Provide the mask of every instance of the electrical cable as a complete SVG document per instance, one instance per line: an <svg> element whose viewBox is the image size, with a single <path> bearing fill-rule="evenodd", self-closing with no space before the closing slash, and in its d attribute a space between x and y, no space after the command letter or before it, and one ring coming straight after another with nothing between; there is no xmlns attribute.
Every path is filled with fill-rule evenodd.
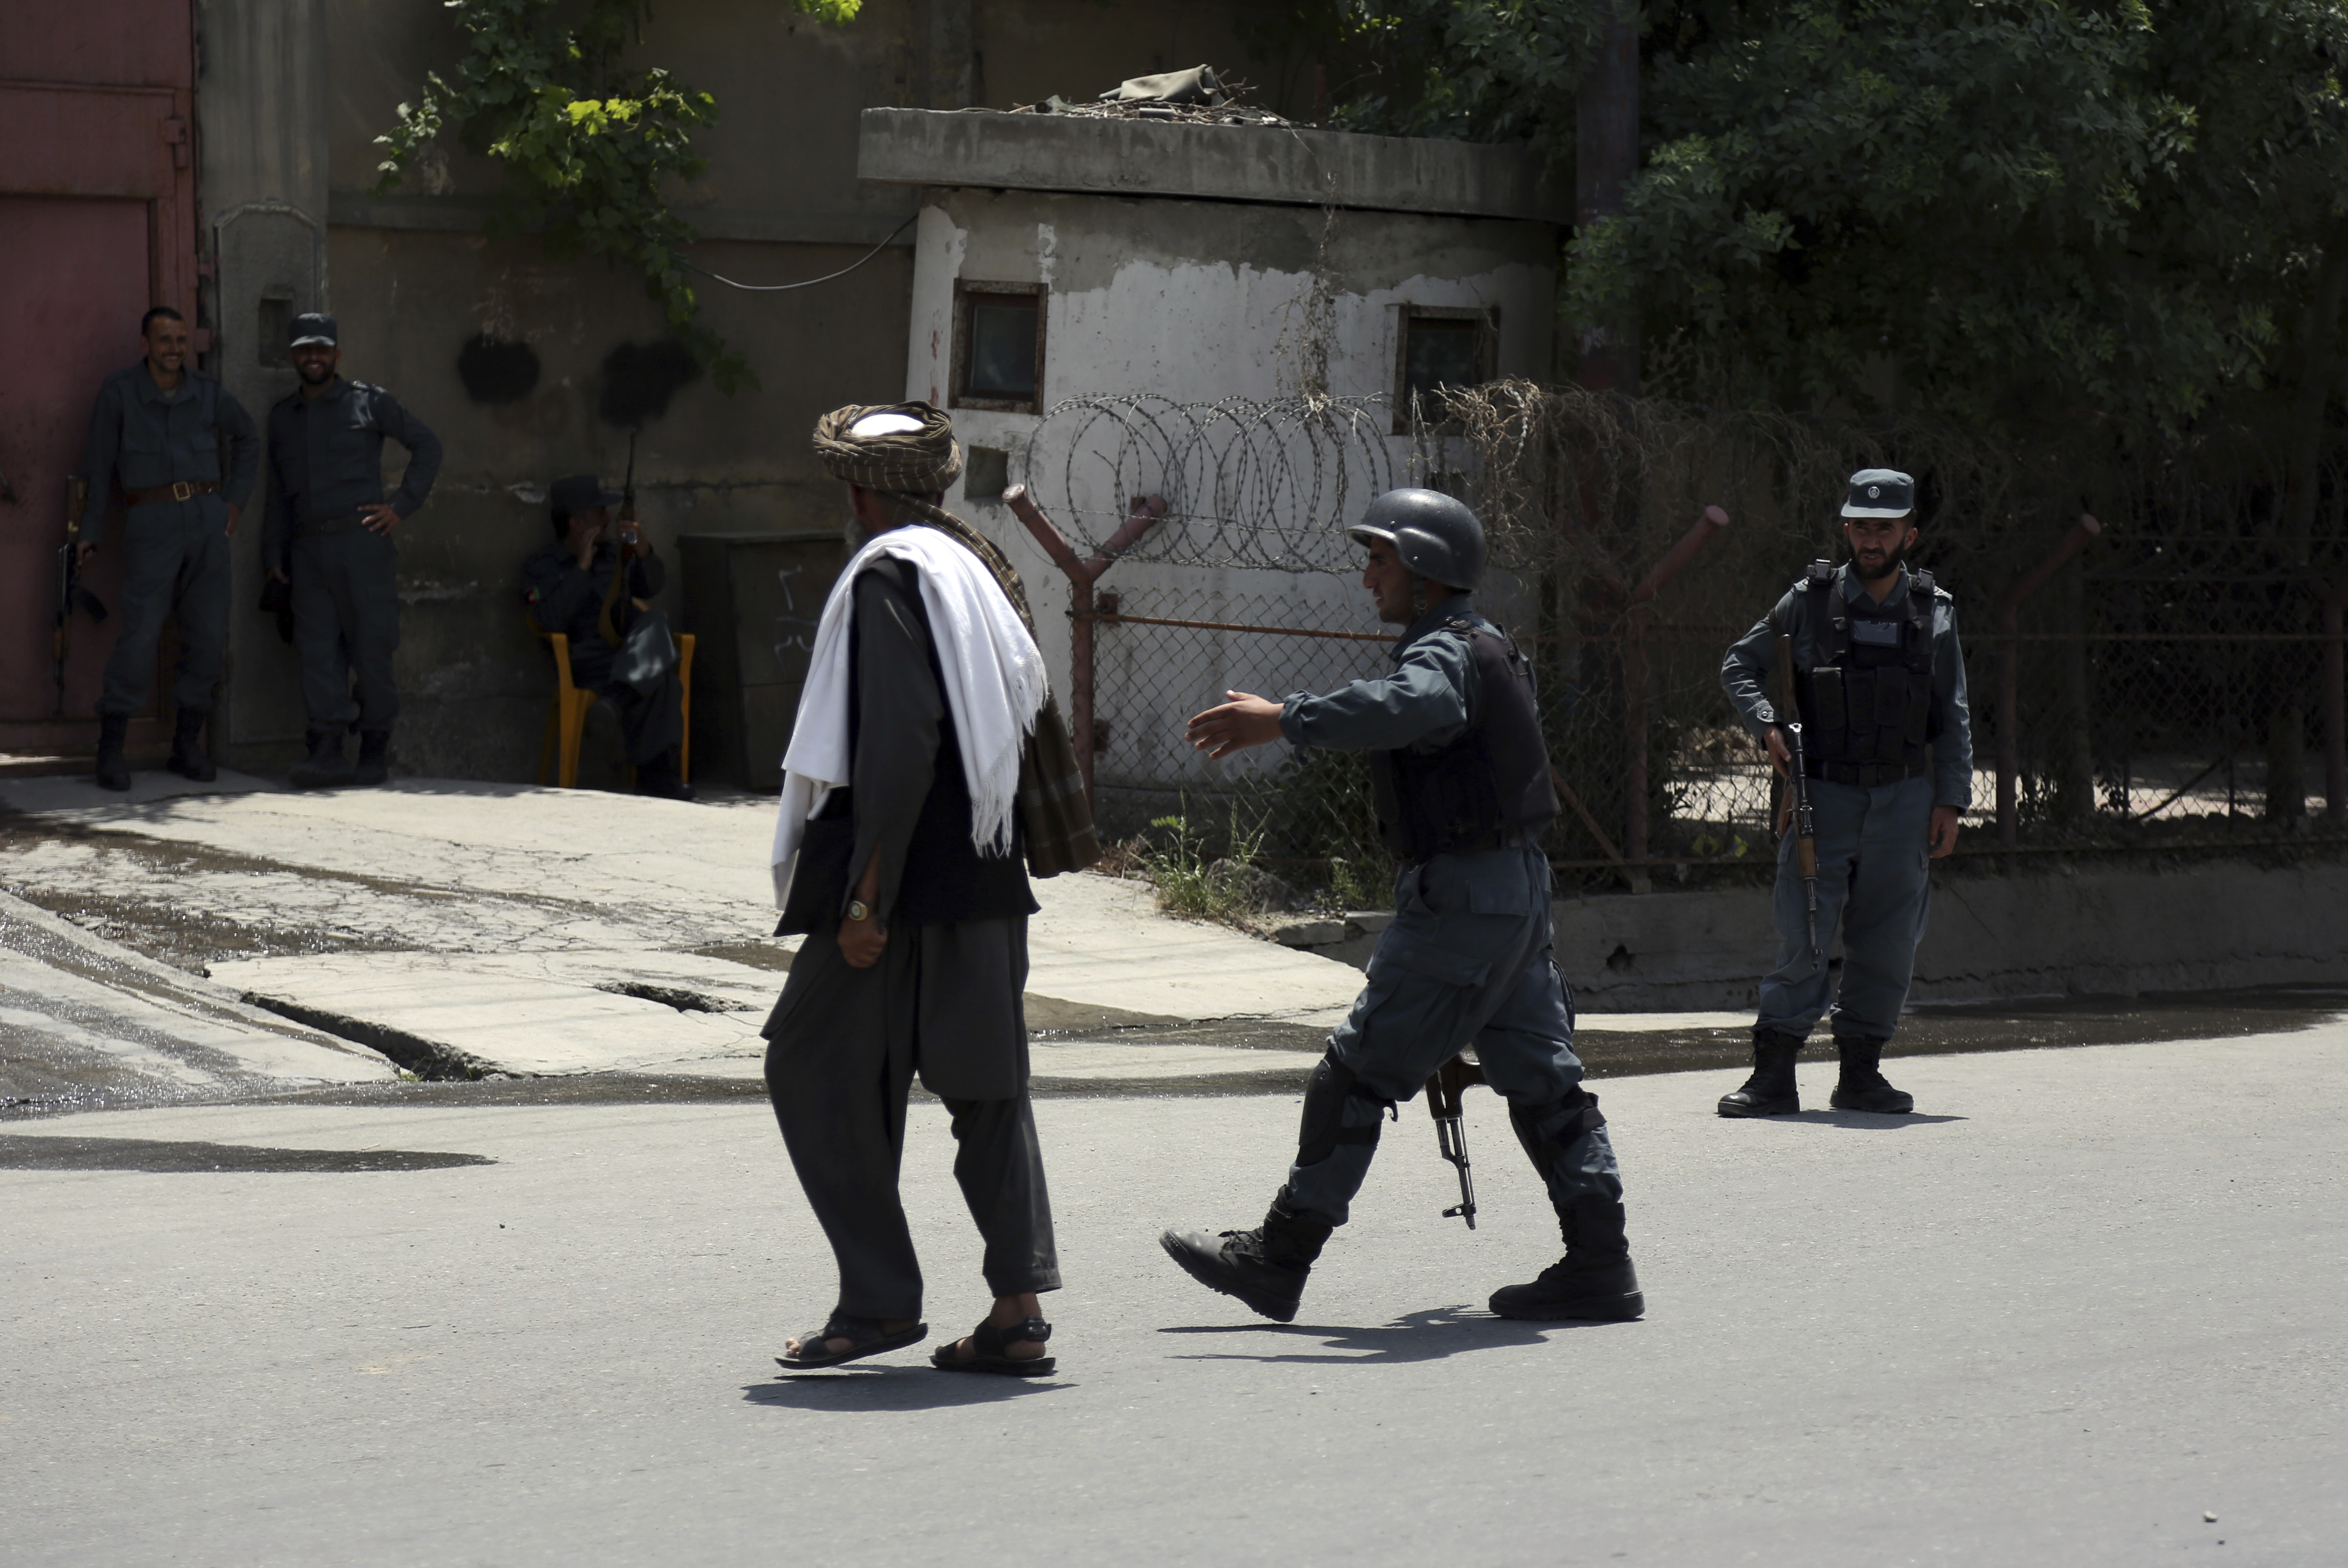
<svg viewBox="0 0 2348 1568"><path fill-rule="evenodd" d="M775 285L761 285L740 283L725 277L688 261L681 261L681 264L689 270L731 287L747 292L780 292L813 286L843 276L865 264L893 242L898 235L915 222L917 214L907 218L870 252L849 266L824 276L801 282Z"/></svg>

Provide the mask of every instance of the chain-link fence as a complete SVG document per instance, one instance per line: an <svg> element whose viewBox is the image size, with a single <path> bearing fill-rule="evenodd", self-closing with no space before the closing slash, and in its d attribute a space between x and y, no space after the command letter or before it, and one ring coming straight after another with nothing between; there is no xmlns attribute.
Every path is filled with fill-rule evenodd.
<svg viewBox="0 0 2348 1568"><path fill-rule="evenodd" d="M1075 676L1103 827L1122 836L1178 815L1218 849L1248 847L1292 883L1339 903L1374 898L1384 875L1361 758L1275 746L1211 763L1182 743L1183 720L1237 689L1269 696L1329 688L1385 667L1392 632L1377 625L1343 527L1392 483L1426 483L1467 498L1487 523L1496 562L1478 606L1514 634L1535 664L1561 810L1547 844L1563 884L1639 886L1750 873L1773 861L1776 782L1719 686L1720 658L1816 557L1838 554L1839 499L1854 468L1894 465L1919 476L1923 533L1916 559L1956 595L1971 687L1976 769L1966 853L2307 844L2311 793L2336 834L2343 807L2340 621L2348 573L2330 485L2311 529L2259 528L2259 509L2278 504L2246 452L2102 469L1925 426L1868 427L1706 410L1503 383L1420 407L1403 438L1375 399L1175 406L1154 398L1092 398L1053 410L1020 459L1034 500L1074 537L1062 566L1087 573Z"/></svg>

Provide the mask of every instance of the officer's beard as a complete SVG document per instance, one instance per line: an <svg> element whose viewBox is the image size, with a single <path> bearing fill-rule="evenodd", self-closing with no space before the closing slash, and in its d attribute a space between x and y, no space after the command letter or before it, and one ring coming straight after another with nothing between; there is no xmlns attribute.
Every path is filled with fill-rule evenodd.
<svg viewBox="0 0 2348 1568"><path fill-rule="evenodd" d="M1851 562L1863 581L1879 581L1886 577L1894 576L1902 570L1909 554L1909 545L1904 542L1888 552L1879 564L1872 564L1856 550Z"/></svg>

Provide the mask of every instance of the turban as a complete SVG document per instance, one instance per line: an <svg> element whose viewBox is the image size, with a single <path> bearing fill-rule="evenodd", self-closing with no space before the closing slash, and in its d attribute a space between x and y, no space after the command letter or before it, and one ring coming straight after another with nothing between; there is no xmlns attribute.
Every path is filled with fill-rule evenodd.
<svg viewBox="0 0 2348 1568"><path fill-rule="evenodd" d="M814 450L832 478L878 491L926 496L948 489L963 472L963 458L949 416L928 403L916 401L895 405L870 406L850 405L832 411L819 421L813 436Z"/></svg>

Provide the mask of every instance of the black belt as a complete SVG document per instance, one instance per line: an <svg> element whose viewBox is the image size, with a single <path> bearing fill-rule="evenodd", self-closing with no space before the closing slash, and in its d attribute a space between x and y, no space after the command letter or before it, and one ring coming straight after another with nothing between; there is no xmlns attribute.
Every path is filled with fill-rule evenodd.
<svg viewBox="0 0 2348 1568"><path fill-rule="evenodd" d="M1443 854L1469 853L1505 850L1524 850L1539 847L1540 835L1538 830L1503 830L1448 842L1436 852Z"/></svg>
<svg viewBox="0 0 2348 1568"><path fill-rule="evenodd" d="M363 526L364 521L355 511L341 517L298 522L295 528L295 536L304 538L347 531Z"/></svg>
<svg viewBox="0 0 2348 1568"><path fill-rule="evenodd" d="M1850 787L1874 788L1923 776L1926 771L1925 764L1861 764L1807 758L1806 770L1811 776Z"/></svg>

